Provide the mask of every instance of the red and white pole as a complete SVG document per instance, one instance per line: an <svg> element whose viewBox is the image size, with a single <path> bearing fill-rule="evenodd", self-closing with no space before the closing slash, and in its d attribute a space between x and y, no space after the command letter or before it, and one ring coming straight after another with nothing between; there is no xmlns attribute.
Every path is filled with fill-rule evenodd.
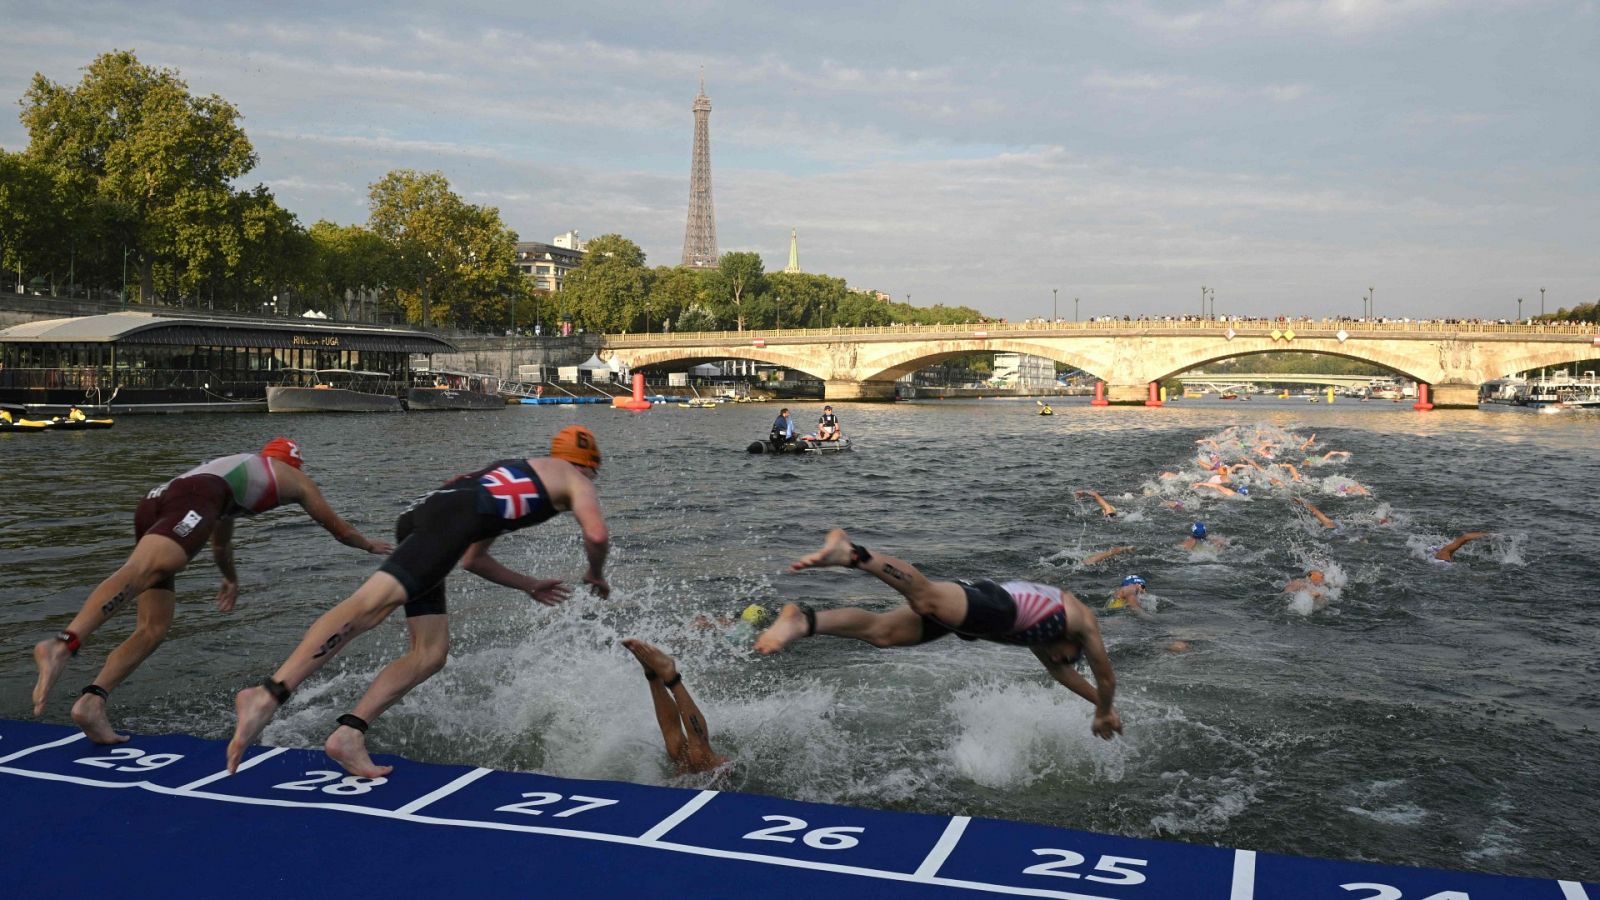
<svg viewBox="0 0 1600 900"><path fill-rule="evenodd" d="M1160 398L1159 392L1160 387L1158 382L1153 381L1148 384L1148 398L1144 405L1147 407L1162 407L1163 403Z"/></svg>

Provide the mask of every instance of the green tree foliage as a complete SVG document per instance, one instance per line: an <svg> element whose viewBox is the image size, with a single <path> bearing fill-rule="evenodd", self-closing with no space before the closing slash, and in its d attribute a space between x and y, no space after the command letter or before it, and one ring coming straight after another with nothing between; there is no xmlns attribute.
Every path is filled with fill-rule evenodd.
<svg viewBox="0 0 1600 900"><path fill-rule="evenodd" d="M522 290L514 260L517 235L502 223L497 209L465 203L451 188L443 173L395 169L371 186L369 228L387 244L390 254L390 282L408 319L428 328L435 320L463 328L493 326L506 321L509 298Z"/></svg>
<svg viewBox="0 0 1600 900"><path fill-rule="evenodd" d="M29 273L47 269L53 261L53 253L66 226L51 177L46 170L25 156L0 150L0 265L10 272L15 272L19 282L27 282Z"/></svg>
<svg viewBox="0 0 1600 900"><path fill-rule="evenodd" d="M172 291L192 291L219 270L227 270L230 255L244 239L235 228L233 181L252 169L257 160L233 106L217 96L195 97L175 71L143 66L130 51L112 51L93 60L77 86L59 85L36 73L23 98L21 119L30 135L27 157L49 172L74 223L98 235L101 241L123 244L137 262L144 294L153 292L156 265L165 266Z"/></svg>
<svg viewBox="0 0 1600 900"><path fill-rule="evenodd" d="M759 296L765 289L764 265L758 253L744 251L724 253L719 261L716 284L720 287L718 300L731 304L736 331L744 331L746 314L745 301L753 296Z"/></svg>
<svg viewBox="0 0 1600 900"><path fill-rule="evenodd" d="M390 285L390 248L377 234L360 225L341 226L326 220L320 220L309 229L308 236L312 250L303 289L310 300L338 306L341 319L368 319L375 310L363 310L364 301Z"/></svg>
<svg viewBox="0 0 1600 900"><path fill-rule="evenodd" d="M588 241L581 264L567 276L563 289L556 297L562 315L570 316L575 325L587 329L613 332L631 328L638 330L644 318L650 296L651 271L645 267L645 254L634 242L616 234L605 234Z"/></svg>
<svg viewBox="0 0 1600 900"><path fill-rule="evenodd" d="M1600 323L1600 301L1580 304L1569 310L1564 307L1552 314L1540 317L1534 317L1536 321L1571 321L1591 323Z"/></svg>
<svg viewBox="0 0 1600 900"><path fill-rule="evenodd" d="M707 309L711 289L709 284L711 273L706 270L689 269L679 266L661 266L653 270L650 281L650 289L646 304L649 319L648 328L643 320L635 320L630 330L650 330L659 332L670 322L681 327L683 315L695 304Z"/></svg>

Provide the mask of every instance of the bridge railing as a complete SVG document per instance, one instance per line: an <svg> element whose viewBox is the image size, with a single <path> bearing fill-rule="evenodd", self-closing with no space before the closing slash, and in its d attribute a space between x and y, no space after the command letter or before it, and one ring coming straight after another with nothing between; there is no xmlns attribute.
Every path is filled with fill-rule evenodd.
<svg viewBox="0 0 1600 900"><path fill-rule="evenodd" d="M943 325L899 325L740 331L608 334L603 337L607 347L640 346L650 347L756 343L769 340L806 343L837 340L932 338L947 335L962 338L1059 336L1065 334L1191 334L1197 331L1225 332L1230 329L1245 336L1292 330L1299 336L1331 336L1344 329L1351 337L1402 334L1473 334L1593 336L1600 340L1600 324L1528 324L1467 320L1371 320L1284 318L1280 319L1143 319L1059 322L982 323Z"/></svg>

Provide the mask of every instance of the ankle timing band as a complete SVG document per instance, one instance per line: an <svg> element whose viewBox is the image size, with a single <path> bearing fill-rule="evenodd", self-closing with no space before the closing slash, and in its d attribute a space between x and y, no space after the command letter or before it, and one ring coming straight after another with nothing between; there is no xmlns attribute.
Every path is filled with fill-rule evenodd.
<svg viewBox="0 0 1600 900"><path fill-rule="evenodd" d="M80 690L80 696L87 695L93 695L99 697L104 700L108 700L109 696L109 692L96 684L91 684Z"/></svg>
<svg viewBox="0 0 1600 900"><path fill-rule="evenodd" d="M863 563L870 561L872 557L868 550L860 544L851 544L852 556L849 566L853 568L857 568Z"/></svg>
<svg viewBox="0 0 1600 900"><path fill-rule="evenodd" d="M807 603L797 603L796 606L804 614L806 621L806 637L814 636L816 625L816 614L813 608Z"/></svg>
<svg viewBox="0 0 1600 900"><path fill-rule="evenodd" d="M291 690L281 682L274 680L269 676L261 681L261 687L267 690L272 697L276 700L280 707L288 701L292 694Z"/></svg>
<svg viewBox="0 0 1600 900"><path fill-rule="evenodd" d="M369 727L369 723L362 719L352 714L343 714L336 720L338 725L350 727L360 732L365 733Z"/></svg>
<svg viewBox="0 0 1600 900"><path fill-rule="evenodd" d="M81 645L81 641L78 635L69 630L62 630L56 637L57 640L64 642L67 646L69 653L75 656L78 652Z"/></svg>
<svg viewBox="0 0 1600 900"><path fill-rule="evenodd" d="M681 672L674 675L672 679L663 681L662 684L664 688L670 690L680 684L682 680Z"/></svg>

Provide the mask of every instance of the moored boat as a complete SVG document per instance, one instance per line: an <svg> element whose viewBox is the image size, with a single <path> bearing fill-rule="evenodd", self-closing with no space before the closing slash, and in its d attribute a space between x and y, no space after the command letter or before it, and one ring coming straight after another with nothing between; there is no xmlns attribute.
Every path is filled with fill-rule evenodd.
<svg viewBox="0 0 1600 900"><path fill-rule="evenodd" d="M400 412L403 408L400 399L392 390L391 376L387 373L340 369L310 370L294 369L281 371L313 383L274 385L266 389L266 401L269 412Z"/></svg>
<svg viewBox="0 0 1600 900"><path fill-rule="evenodd" d="M502 398L499 378L491 375L443 370L417 373L417 382L406 393L406 408L416 411L439 410L476 410L503 409L507 402Z"/></svg>

